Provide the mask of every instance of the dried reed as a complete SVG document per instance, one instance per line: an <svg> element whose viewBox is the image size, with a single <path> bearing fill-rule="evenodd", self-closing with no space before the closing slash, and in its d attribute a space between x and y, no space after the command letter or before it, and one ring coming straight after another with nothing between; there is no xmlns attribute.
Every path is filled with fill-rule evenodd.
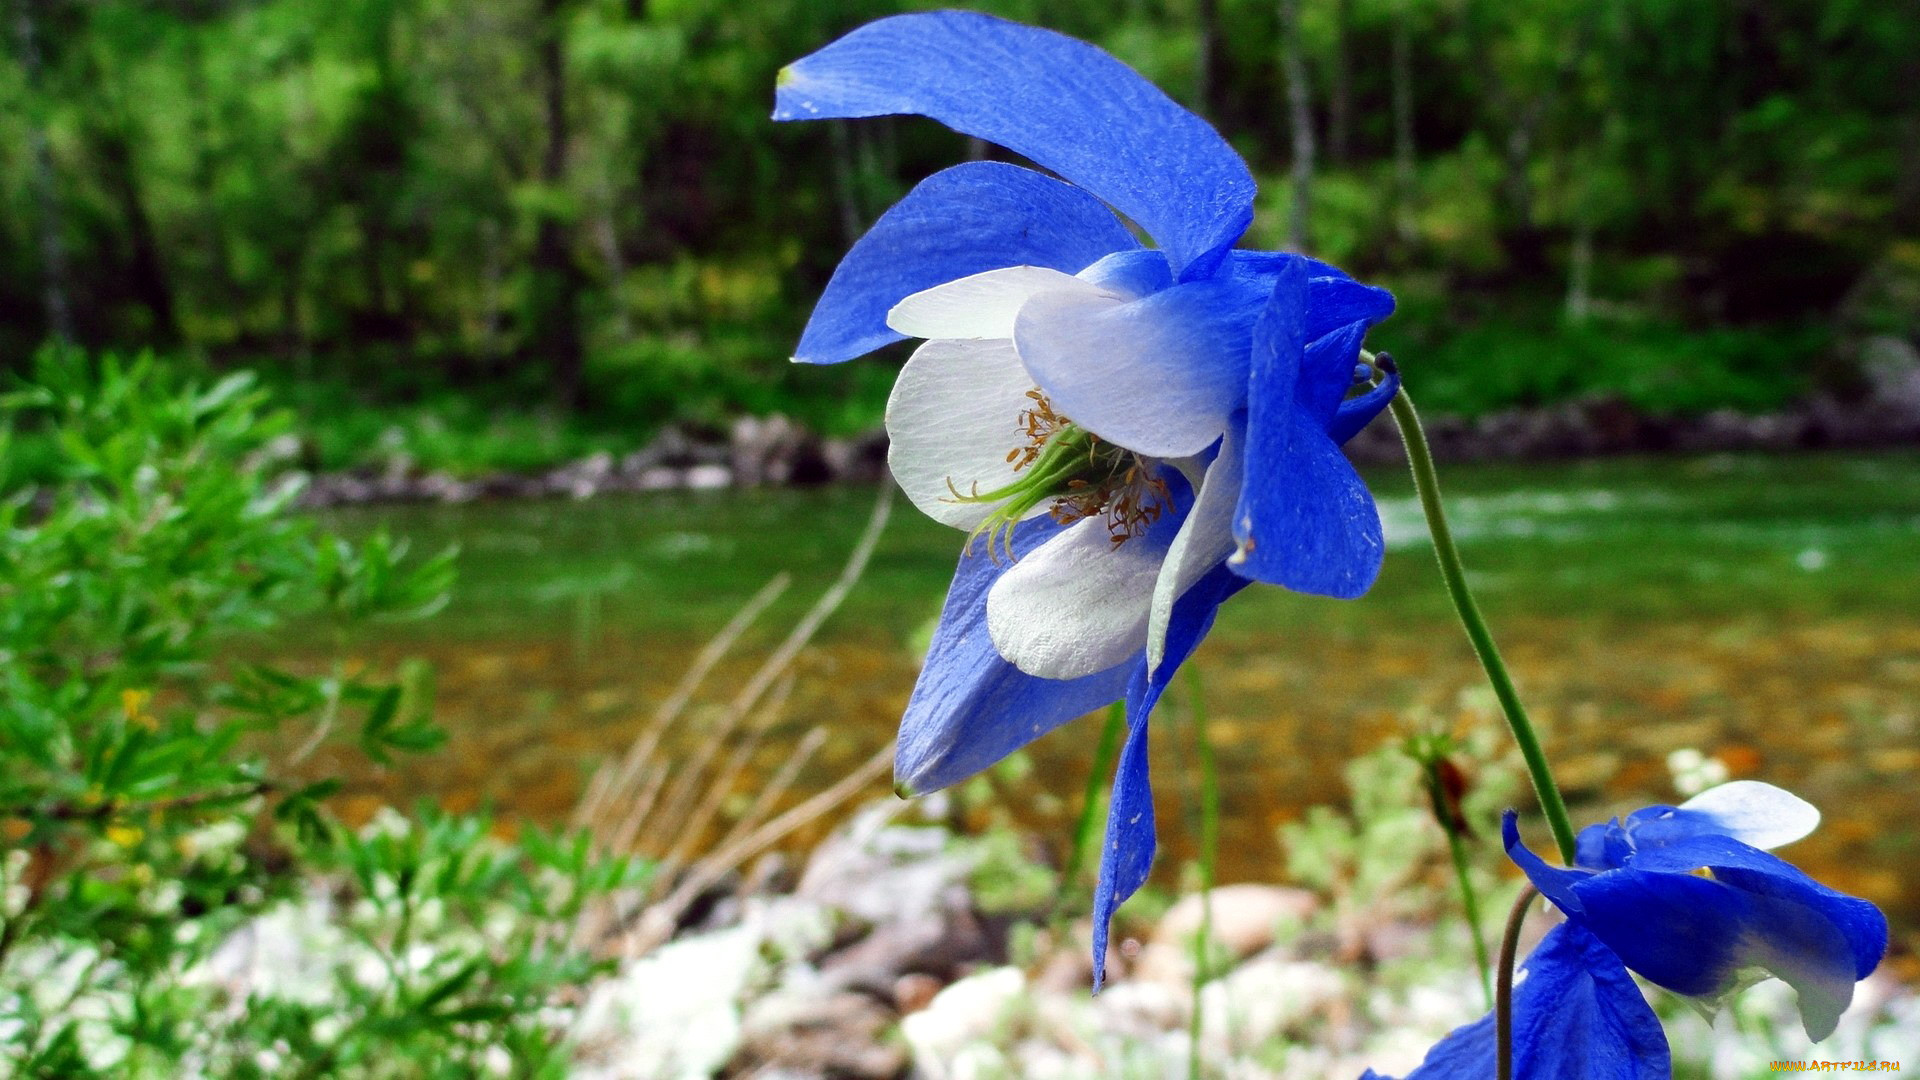
<svg viewBox="0 0 1920 1080"><path fill-rule="evenodd" d="M602 937L614 927L629 926L621 943L630 954L643 953L668 939L689 905L731 872L802 827L833 812L883 772L893 753L891 743L836 783L769 819L827 739L824 727L810 729L741 815L726 824L703 854L693 848L714 829L729 796L735 792L766 735L776 727L796 681L791 665L864 574L891 514L892 489L884 485L840 574L728 703L712 710L711 727L683 760L666 759L662 749L670 732L707 712L693 707L701 686L754 622L791 584L790 574L778 574L756 593L698 655L624 755L596 770L574 815L574 825L588 829L604 851L653 854L659 861L649 886L589 915L578 929L587 937Z"/></svg>

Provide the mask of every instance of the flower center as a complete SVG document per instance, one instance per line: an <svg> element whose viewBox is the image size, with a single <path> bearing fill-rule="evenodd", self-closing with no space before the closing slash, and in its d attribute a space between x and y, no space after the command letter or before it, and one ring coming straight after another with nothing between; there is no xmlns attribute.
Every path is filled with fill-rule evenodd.
<svg viewBox="0 0 1920 1080"><path fill-rule="evenodd" d="M954 502L999 503L971 533L968 542L985 533L988 553L998 562L996 547L1012 562L1011 535L1014 527L1033 509L1051 500L1050 517L1064 525L1103 514L1114 547L1146 531L1164 512L1171 498L1166 483L1156 473L1149 459L1099 438L1055 411L1045 394L1035 388L1026 394L1033 404L1020 412L1015 423L1024 440L1005 456L1020 477L995 490L962 492L948 479Z"/></svg>

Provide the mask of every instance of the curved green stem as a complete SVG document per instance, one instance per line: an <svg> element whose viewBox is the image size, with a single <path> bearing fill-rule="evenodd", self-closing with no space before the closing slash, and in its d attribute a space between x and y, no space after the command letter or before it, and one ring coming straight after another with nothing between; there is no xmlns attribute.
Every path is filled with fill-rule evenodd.
<svg viewBox="0 0 1920 1080"><path fill-rule="evenodd" d="M1553 776L1543 749L1492 636L1466 582L1465 571L1445 516L1432 455L1416 410L1403 388L1392 400L1389 406L1400 432L1445 585L1523 755L1538 798L1564 862L1571 866L1575 855L1575 836L1564 801ZM1373 361L1385 370L1391 370L1392 359L1383 354Z"/></svg>

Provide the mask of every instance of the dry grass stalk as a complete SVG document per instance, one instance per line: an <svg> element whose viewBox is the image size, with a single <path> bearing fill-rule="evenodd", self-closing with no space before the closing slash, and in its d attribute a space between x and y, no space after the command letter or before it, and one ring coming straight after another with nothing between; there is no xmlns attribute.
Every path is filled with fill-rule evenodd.
<svg viewBox="0 0 1920 1080"><path fill-rule="evenodd" d="M649 816L646 827L663 835L673 832L669 826L680 816L681 810L701 786L716 782L708 771L721 746L729 740L777 679L781 678L821 626L841 604L862 575L891 515L892 487L883 487L863 532L836 581L822 595L728 705L715 729L703 738L689 760L676 764L674 781L664 801L666 824L657 825Z"/></svg>
<svg viewBox="0 0 1920 1080"><path fill-rule="evenodd" d="M624 942L635 956L666 940L689 904L726 875L803 826L831 813L883 770L892 756L891 744L841 780L774 818L767 819L826 740L824 728L810 730L742 816L730 824L706 855L692 856L691 847L707 832L745 772L766 733L774 727L794 686L793 662L862 577L891 514L892 489L882 487L865 526L838 577L741 688L685 761L659 760L667 732L685 721L697 689L753 622L789 586L790 576L781 573L760 590L701 652L621 760L597 770L573 818L577 825L589 828L604 851L633 852L648 840L675 839L650 888L672 887L665 898L647 908ZM600 937L609 926L630 925L630 912L656 894L650 890L587 914L578 929L585 938ZM733 748L716 770L715 760L729 743Z"/></svg>
<svg viewBox="0 0 1920 1080"><path fill-rule="evenodd" d="M677 837L664 860L667 865L680 865L689 857L692 848L707 831L726 799L735 789L767 733L784 710L796 682L795 674L789 671L782 678L748 724L715 778L708 784L698 806L682 820L670 812L656 827L657 835Z"/></svg>
<svg viewBox="0 0 1920 1080"><path fill-rule="evenodd" d="M828 733L824 726L816 726L808 731L779 770L756 796L754 801L739 818L733 828L742 835L756 828L792 786L799 773L811 760L826 740Z"/></svg>
<svg viewBox="0 0 1920 1080"><path fill-rule="evenodd" d="M616 768L610 761L597 770L573 818L575 828L594 826L616 795L634 790L634 784L650 761L664 734L684 711L707 676L750 626L791 584L791 574L783 571L768 581L703 648L679 680L673 692L660 704L647 728L637 738Z"/></svg>
<svg viewBox="0 0 1920 1080"><path fill-rule="evenodd" d="M728 838L694 864L664 899L648 908L625 941L627 955L640 956L668 940L686 908L705 891L738 866L769 848L791 833L831 812L890 769L895 744L891 741L868 760L833 785L760 826Z"/></svg>

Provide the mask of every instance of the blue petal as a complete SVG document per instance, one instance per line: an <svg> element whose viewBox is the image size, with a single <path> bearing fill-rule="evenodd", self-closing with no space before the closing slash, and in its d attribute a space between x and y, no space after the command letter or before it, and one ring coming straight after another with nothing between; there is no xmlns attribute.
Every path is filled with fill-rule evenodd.
<svg viewBox="0 0 1920 1080"><path fill-rule="evenodd" d="M973 162L949 168L924 180L882 216L841 261L809 320L793 359L810 363L838 363L904 338L885 325L888 309L909 295L968 275L1018 265L1035 265L1074 274L1112 252L1137 249L1138 243L1110 210L1086 193L1032 170L995 162Z"/></svg>
<svg viewBox="0 0 1920 1080"><path fill-rule="evenodd" d="M1231 271L1236 276L1261 282L1268 288L1288 266L1304 266L1308 277L1307 312L1303 327L1303 340L1312 341L1356 321L1372 325L1388 317L1394 309L1393 295L1385 289L1358 283L1343 271L1321 261L1289 253L1235 250L1232 254Z"/></svg>
<svg viewBox="0 0 1920 1080"><path fill-rule="evenodd" d="M1095 47L1059 34L979 14L946 11L878 19L791 65L779 74L774 120L920 114L1017 152L1099 197L1141 225L1167 252L1181 281L1210 275L1251 221L1255 182L1237 154L1211 127L1119 61Z"/></svg>
<svg viewBox="0 0 1920 1080"><path fill-rule="evenodd" d="M1354 279L1349 274L1334 265L1312 257L1290 252L1277 252L1246 249L1236 249L1231 252L1230 272L1240 276L1270 279L1289 263L1298 262L1306 265L1309 278L1335 278L1350 281Z"/></svg>
<svg viewBox="0 0 1920 1080"><path fill-rule="evenodd" d="M1094 898L1092 954L1095 990L1102 986L1112 913L1145 882L1152 865L1156 845L1148 757L1148 730L1151 711L1181 663L1189 657L1211 627L1219 605L1247 584L1222 566L1201 579L1176 603L1168 624L1165 660L1149 678L1144 661L1134 668L1127 694L1129 733L1116 770L1102 852L1100 875Z"/></svg>
<svg viewBox="0 0 1920 1080"><path fill-rule="evenodd" d="M1503 814L1502 829L1504 848L1509 857L1525 874L1538 890L1570 916L1581 913L1581 901L1574 891L1574 885L1592 875L1586 872L1552 867L1526 847L1519 837L1516 813L1510 809Z"/></svg>
<svg viewBox="0 0 1920 1080"><path fill-rule="evenodd" d="M1363 285L1346 278L1319 277L1311 279L1308 295L1309 316L1305 328L1309 341L1353 321L1372 326L1391 315L1395 307L1393 296L1388 290L1374 286Z"/></svg>
<svg viewBox="0 0 1920 1080"><path fill-rule="evenodd" d="M1551 930L1523 965L1527 977L1514 989L1514 1074L1517 1080L1670 1080L1671 1054L1658 1019L1618 959L1579 924L1568 923ZM1497 1050L1494 1017L1490 1015L1454 1031L1435 1047L1406 1080L1482 1080L1495 1074Z"/></svg>
<svg viewBox="0 0 1920 1080"><path fill-rule="evenodd" d="M904 793L922 793L945 787L994 764L1014 750L1066 722L1121 698L1139 658L1104 672L1064 682L1024 674L997 653L986 626L986 598L992 586L1011 564L994 562L977 543L962 554L926 660L902 719L895 761L895 780ZM1063 528L1045 517L1019 524L1013 535L1015 554L1026 554Z"/></svg>
<svg viewBox="0 0 1920 1080"><path fill-rule="evenodd" d="M1365 321L1355 321L1308 342L1305 347L1295 397L1302 410L1324 429L1330 425L1340 406L1353 386L1358 355L1368 327Z"/></svg>
<svg viewBox="0 0 1920 1080"><path fill-rule="evenodd" d="M1824 886L1784 860L1731 838L1719 835L1701 835L1653 849L1639 847L1628 862L1632 869L1683 874L1702 867L1711 870L1717 880L1744 892L1768 897L1809 910L1834 926L1846 941L1847 966L1856 980L1868 977L1882 959L1888 942L1888 926L1884 915L1871 903Z"/></svg>
<svg viewBox="0 0 1920 1080"><path fill-rule="evenodd" d="M1255 332L1249 384L1245 478L1233 521L1239 548L1230 564L1240 575L1307 593L1349 598L1364 594L1377 576L1384 552L1381 522L1369 491L1322 424L1298 403L1304 350L1300 331L1306 287L1304 259L1282 268ZM1351 383L1351 362L1339 374L1342 390ZM1345 339L1334 337L1329 348L1337 352Z"/></svg>
<svg viewBox="0 0 1920 1080"><path fill-rule="evenodd" d="M1616 865L1623 864L1634 852L1688 842L1703 836L1726 837L1726 830L1719 821L1710 815L1663 804L1636 809L1615 827L1608 850L1616 855Z"/></svg>
<svg viewBox="0 0 1920 1080"><path fill-rule="evenodd" d="M1695 831L1731 837L1754 848L1770 850L1792 843L1809 835L1818 827L1821 816L1818 808L1790 792L1762 781L1738 780L1709 787L1676 808L1676 813L1699 823Z"/></svg>

